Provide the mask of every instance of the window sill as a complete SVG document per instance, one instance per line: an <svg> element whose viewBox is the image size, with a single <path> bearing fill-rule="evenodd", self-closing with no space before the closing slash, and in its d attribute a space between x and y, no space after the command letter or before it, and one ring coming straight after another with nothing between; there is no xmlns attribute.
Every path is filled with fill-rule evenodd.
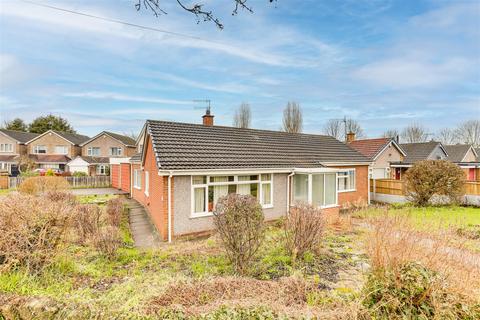
<svg viewBox="0 0 480 320"><path fill-rule="evenodd" d="M190 219L200 218L213 216L213 213L211 212L207 212L203 213L197 213L190 215Z"/></svg>
<svg viewBox="0 0 480 320"><path fill-rule="evenodd" d="M274 207L273 204L269 204L271 205L263 205L262 208L265 209L269 209Z"/></svg>
<svg viewBox="0 0 480 320"><path fill-rule="evenodd" d="M340 191L339 189L338 193L354 192L356 192L356 189L351 189L347 190L342 190Z"/></svg>
<svg viewBox="0 0 480 320"><path fill-rule="evenodd" d="M318 207L321 209L326 209L340 207L339 205L335 204L334 205L322 206Z"/></svg>
<svg viewBox="0 0 480 320"><path fill-rule="evenodd" d="M139 190L141 190L141 187L134 186L133 188Z"/></svg>

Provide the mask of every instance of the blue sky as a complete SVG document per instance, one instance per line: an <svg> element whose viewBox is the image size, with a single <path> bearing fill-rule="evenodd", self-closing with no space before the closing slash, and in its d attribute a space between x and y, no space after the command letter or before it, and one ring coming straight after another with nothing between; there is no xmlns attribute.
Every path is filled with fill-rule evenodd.
<svg viewBox="0 0 480 320"><path fill-rule="evenodd" d="M226 28L221 32L211 23L196 23L194 17L178 8L173 1L163 1L167 15L156 18L148 11L137 12L134 7L135 0L37 1L68 9L181 33L209 40L195 40L134 28L40 7L15 0L0 0L0 122L19 116L28 121L39 115L51 113L68 118L79 132L93 135L104 129L119 132L138 131L146 118L200 123L203 104L191 100L211 98L216 124L231 125L234 111L242 101L250 103L253 113L253 128L280 129L282 110L288 101L298 101L304 110L304 132L320 133L327 119L349 116L359 121L369 137L379 136L387 129L403 127L415 121L422 123L432 132L444 127L453 127L461 121L480 117L480 1L386 1L280 0L272 5L266 0L249 1L255 12L251 14L244 12L232 17L230 2L222 0L203 0L204 5L214 7Z"/></svg>

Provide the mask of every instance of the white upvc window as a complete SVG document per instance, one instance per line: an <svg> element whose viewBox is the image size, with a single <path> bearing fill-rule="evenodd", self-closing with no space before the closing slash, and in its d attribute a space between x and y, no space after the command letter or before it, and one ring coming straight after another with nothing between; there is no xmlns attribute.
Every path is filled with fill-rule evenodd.
<svg viewBox="0 0 480 320"><path fill-rule="evenodd" d="M113 156L121 156L122 154L122 148L120 147L110 147L110 155Z"/></svg>
<svg viewBox="0 0 480 320"><path fill-rule="evenodd" d="M145 192L144 190L145 195L149 196L149 172L147 171L145 171Z"/></svg>
<svg viewBox="0 0 480 320"><path fill-rule="evenodd" d="M302 202L307 203L321 208L325 208L337 206L338 201L337 188L337 177L336 173L323 173L305 174L299 173L294 175L293 182L293 206L295 203Z"/></svg>
<svg viewBox="0 0 480 320"><path fill-rule="evenodd" d="M97 165L96 168L96 174L99 175L105 175L107 174L108 166L109 165Z"/></svg>
<svg viewBox="0 0 480 320"><path fill-rule="evenodd" d="M87 155L90 156L100 156L100 148L98 147L88 147L87 150Z"/></svg>
<svg viewBox="0 0 480 320"><path fill-rule="evenodd" d="M1 145L0 143L0 152L5 152L5 153L9 152L13 152L13 144L6 143L2 143Z"/></svg>
<svg viewBox="0 0 480 320"><path fill-rule="evenodd" d="M35 145L33 148L33 153L36 154L46 154L47 152L47 147L44 145Z"/></svg>
<svg viewBox="0 0 480 320"><path fill-rule="evenodd" d="M348 170L340 171L337 173L338 185L338 191L341 192L351 192L356 190L356 178L355 169L346 169Z"/></svg>
<svg viewBox="0 0 480 320"><path fill-rule="evenodd" d="M133 187L137 189L141 189L141 170L137 169L135 169L134 172L134 177L133 175L134 180Z"/></svg>
<svg viewBox="0 0 480 320"><path fill-rule="evenodd" d="M68 154L68 146L62 145L56 145L54 151L55 149L55 154L60 154L64 155Z"/></svg>
<svg viewBox="0 0 480 320"><path fill-rule="evenodd" d="M192 184L192 217L197 217L210 216L214 210L219 198L232 193L247 195L251 195L258 199L263 208L273 208L273 174L268 173L262 174L229 175L215 176L192 176L191 180Z"/></svg>

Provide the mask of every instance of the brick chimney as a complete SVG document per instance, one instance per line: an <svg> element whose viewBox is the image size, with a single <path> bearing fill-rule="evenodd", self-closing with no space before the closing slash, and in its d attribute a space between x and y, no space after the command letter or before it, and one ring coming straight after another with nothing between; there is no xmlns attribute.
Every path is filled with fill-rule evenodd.
<svg viewBox="0 0 480 320"><path fill-rule="evenodd" d="M346 141L347 143L351 143L351 142L355 141L355 134L354 132L350 132L348 133L347 134Z"/></svg>
<svg viewBox="0 0 480 320"><path fill-rule="evenodd" d="M211 115L210 107L208 107L206 111L205 115L202 116L203 120L203 125L206 126L213 126L214 124L214 117L215 116Z"/></svg>

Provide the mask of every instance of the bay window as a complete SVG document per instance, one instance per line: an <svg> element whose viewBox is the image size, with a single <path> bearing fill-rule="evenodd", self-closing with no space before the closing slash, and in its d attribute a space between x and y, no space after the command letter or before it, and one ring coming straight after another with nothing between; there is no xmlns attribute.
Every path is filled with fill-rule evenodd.
<svg viewBox="0 0 480 320"><path fill-rule="evenodd" d="M250 195L258 199L263 208L269 208L273 207L273 197L272 174L263 174L259 175L236 175L214 176L192 176L192 217L208 216L213 212L217 203L220 198L232 193L244 195Z"/></svg>
<svg viewBox="0 0 480 320"><path fill-rule="evenodd" d="M355 169L349 169L347 170L338 172L338 191L341 192L355 191L356 189L355 180Z"/></svg>
<svg viewBox="0 0 480 320"><path fill-rule="evenodd" d="M293 176L293 203L298 202L304 202L319 207L329 207L337 205L337 177L336 173L332 173L314 173L308 174L298 173Z"/></svg>

